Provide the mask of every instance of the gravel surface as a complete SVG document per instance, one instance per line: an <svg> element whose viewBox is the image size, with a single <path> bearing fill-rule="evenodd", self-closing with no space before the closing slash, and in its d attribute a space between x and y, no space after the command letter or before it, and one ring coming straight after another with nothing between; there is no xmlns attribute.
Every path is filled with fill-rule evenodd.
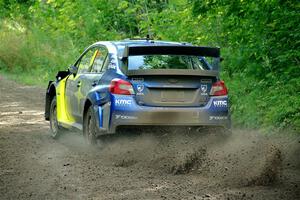
<svg viewBox="0 0 300 200"><path fill-rule="evenodd" d="M144 131L138 135L127 133L115 136L94 148L88 147L80 133L66 133L58 140L53 140L50 136L49 123L43 119L45 89L40 87L24 86L8 80L0 76L0 199L200 199L204 200L231 199L300 199L300 137L286 133L263 135L255 131L236 130L229 136L214 134L188 133L182 130L176 129L169 131L158 130L155 134L150 131Z"/></svg>

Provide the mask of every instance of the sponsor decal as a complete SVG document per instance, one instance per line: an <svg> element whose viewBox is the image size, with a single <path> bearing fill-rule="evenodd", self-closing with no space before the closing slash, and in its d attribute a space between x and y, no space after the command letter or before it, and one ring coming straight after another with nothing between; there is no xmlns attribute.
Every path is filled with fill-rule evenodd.
<svg viewBox="0 0 300 200"><path fill-rule="evenodd" d="M116 64L114 63L109 63L108 68L109 69L116 69Z"/></svg>
<svg viewBox="0 0 300 200"><path fill-rule="evenodd" d="M212 83L212 80L210 79L201 79L201 83Z"/></svg>
<svg viewBox="0 0 300 200"><path fill-rule="evenodd" d="M139 83L144 82L144 78L132 78L132 82Z"/></svg>
<svg viewBox="0 0 300 200"><path fill-rule="evenodd" d="M124 106L125 105L131 105L132 104L132 100L128 99L130 100L122 99L116 99L115 102L116 105Z"/></svg>
<svg viewBox="0 0 300 200"><path fill-rule="evenodd" d="M109 61L108 69L116 69L116 64L117 66L116 62L117 63L115 58L112 58L110 62Z"/></svg>
<svg viewBox="0 0 300 200"><path fill-rule="evenodd" d="M127 120L125 119L134 120L138 118L135 116L120 115L115 115L115 119L120 119Z"/></svg>
<svg viewBox="0 0 300 200"><path fill-rule="evenodd" d="M138 90L137 95L144 95L143 91L144 89L144 85L140 84L138 85L137 86L137 92Z"/></svg>
<svg viewBox="0 0 300 200"><path fill-rule="evenodd" d="M229 118L226 116L209 116L209 120L225 120Z"/></svg>
<svg viewBox="0 0 300 200"><path fill-rule="evenodd" d="M202 92L206 92L207 90L207 85L201 85L201 90Z"/></svg>
<svg viewBox="0 0 300 200"><path fill-rule="evenodd" d="M137 85L137 88L138 92L142 92L144 89L144 85Z"/></svg>
<svg viewBox="0 0 300 200"><path fill-rule="evenodd" d="M207 85L201 84L201 88L200 86L201 91L201 95L207 95Z"/></svg>
<svg viewBox="0 0 300 200"><path fill-rule="evenodd" d="M213 105L216 107L227 107L227 100L215 100L217 101L213 101Z"/></svg>

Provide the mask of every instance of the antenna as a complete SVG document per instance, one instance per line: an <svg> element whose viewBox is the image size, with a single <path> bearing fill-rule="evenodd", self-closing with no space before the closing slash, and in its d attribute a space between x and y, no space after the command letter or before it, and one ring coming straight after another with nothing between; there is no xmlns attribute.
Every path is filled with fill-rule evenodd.
<svg viewBox="0 0 300 200"><path fill-rule="evenodd" d="M152 38L151 35L152 35L151 32L150 22L148 9L146 1L144 1L144 6L146 14L147 23L147 27L148 31L147 29L148 33L146 39L148 41Z"/></svg>

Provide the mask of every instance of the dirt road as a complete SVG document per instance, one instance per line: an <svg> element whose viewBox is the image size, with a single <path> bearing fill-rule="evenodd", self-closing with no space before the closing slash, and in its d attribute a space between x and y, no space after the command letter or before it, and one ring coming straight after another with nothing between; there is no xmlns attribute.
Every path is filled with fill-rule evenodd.
<svg viewBox="0 0 300 200"><path fill-rule="evenodd" d="M200 135L186 134L176 130L171 133L165 132L159 135L144 133L139 136L130 136L118 137L103 147L91 148L86 146L80 134L72 133L64 135L60 140L56 141L50 137L48 125L43 118L44 92L43 88L19 85L0 76L0 199L201 199L205 200L232 199L300 199L300 138L286 134L265 136L255 132L237 130L229 137L221 137L217 135Z"/></svg>

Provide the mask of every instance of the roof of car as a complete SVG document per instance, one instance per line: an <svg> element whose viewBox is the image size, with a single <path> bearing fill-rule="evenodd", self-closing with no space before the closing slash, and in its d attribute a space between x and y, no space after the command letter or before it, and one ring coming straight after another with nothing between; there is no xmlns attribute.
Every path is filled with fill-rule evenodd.
<svg viewBox="0 0 300 200"><path fill-rule="evenodd" d="M188 45L192 45L187 43L173 42L168 41L150 40L135 40L125 39L127 40L117 41L112 41L111 43L117 46L145 46L154 45L152 46L161 45L173 45L177 46Z"/></svg>

